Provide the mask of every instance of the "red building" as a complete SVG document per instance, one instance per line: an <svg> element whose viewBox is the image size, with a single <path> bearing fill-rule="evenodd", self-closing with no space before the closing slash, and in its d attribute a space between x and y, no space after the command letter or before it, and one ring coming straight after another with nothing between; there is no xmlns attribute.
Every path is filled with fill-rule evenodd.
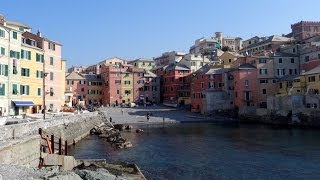
<svg viewBox="0 0 320 180"><path fill-rule="evenodd" d="M190 69L183 65L175 63L173 63L163 67L163 72L159 71L160 74L164 74L162 75L163 83L163 103L167 105L173 106L177 106L179 104L190 104L190 82L188 78L190 78L189 76L191 72ZM184 93L182 93L181 95L182 89ZM179 97L180 94L180 99Z"/></svg>
<svg viewBox="0 0 320 180"><path fill-rule="evenodd" d="M241 65L232 72L233 78L234 96L234 104L235 106L240 108L245 107L253 107L251 106L257 107L258 101L258 97L259 85L257 81L257 68L251 64L246 63Z"/></svg>
<svg viewBox="0 0 320 180"><path fill-rule="evenodd" d="M223 72L221 68L215 68L209 64L204 66L193 74L191 85L191 111L194 112L204 112L203 108L204 100L202 100L206 98L206 92L209 90L222 90L224 86L223 79Z"/></svg>

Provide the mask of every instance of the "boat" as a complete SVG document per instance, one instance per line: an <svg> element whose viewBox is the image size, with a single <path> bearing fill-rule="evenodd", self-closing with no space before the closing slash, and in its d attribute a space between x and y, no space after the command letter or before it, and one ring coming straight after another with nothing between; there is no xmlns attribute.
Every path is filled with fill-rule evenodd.
<svg viewBox="0 0 320 180"><path fill-rule="evenodd" d="M7 121L7 117L0 117L0 126L1 126L5 125Z"/></svg>

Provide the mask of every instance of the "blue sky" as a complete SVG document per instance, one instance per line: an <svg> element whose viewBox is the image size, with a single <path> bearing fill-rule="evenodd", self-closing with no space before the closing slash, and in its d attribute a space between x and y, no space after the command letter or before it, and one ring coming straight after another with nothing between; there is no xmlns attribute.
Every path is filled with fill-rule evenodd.
<svg viewBox="0 0 320 180"><path fill-rule="evenodd" d="M297 1L289 0L231 0L225 1L203 0L95 0L88 1L80 0L75 1L71 0L30 0L26 1L12 0L1 0L0 12L8 19L22 22L31 26L35 33L39 27L45 37L63 43L63 58L67 60L68 66L93 64L106 58L117 57L128 59L133 59L141 57L158 57L162 52L174 50L187 52L189 48L197 38L213 36L214 32L221 31L227 36L239 36L245 39L251 36L290 33L290 24L303 20L320 21L319 13L320 1L312 0Z"/></svg>

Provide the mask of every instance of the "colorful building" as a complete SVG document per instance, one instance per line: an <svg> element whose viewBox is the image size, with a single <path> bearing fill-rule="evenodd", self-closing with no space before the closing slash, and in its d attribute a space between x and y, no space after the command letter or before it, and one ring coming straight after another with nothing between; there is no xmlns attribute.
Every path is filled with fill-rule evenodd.
<svg viewBox="0 0 320 180"><path fill-rule="evenodd" d="M142 58L137 59L129 62L127 62L137 68L141 68L146 70L150 70L155 67L155 61L152 59Z"/></svg>
<svg viewBox="0 0 320 180"><path fill-rule="evenodd" d="M83 106L87 105L88 83L87 85L86 79L81 75L75 72L70 72L66 77L66 85L65 83L66 91L69 95L71 91L72 97L67 95L65 103L66 102L70 107L70 100L72 106L79 105Z"/></svg>

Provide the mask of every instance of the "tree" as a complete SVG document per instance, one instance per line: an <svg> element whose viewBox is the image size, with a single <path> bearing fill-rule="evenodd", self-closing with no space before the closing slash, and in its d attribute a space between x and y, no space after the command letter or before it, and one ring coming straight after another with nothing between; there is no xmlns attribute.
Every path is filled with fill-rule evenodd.
<svg viewBox="0 0 320 180"><path fill-rule="evenodd" d="M231 48L227 46L223 46L221 50L225 52L227 51L231 51Z"/></svg>

